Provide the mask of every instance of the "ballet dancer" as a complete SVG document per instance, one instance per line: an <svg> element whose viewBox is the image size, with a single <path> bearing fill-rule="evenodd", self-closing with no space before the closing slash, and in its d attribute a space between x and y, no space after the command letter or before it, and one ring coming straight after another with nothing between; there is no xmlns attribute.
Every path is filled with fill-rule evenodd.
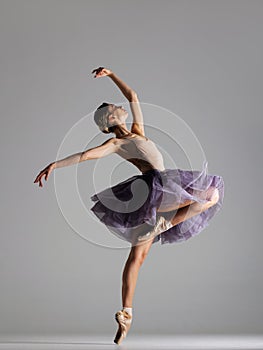
<svg viewBox="0 0 263 350"><path fill-rule="evenodd" d="M93 159L98 159L115 153L135 166L142 173L133 176L92 196L91 200L95 202L91 210L106 227L120 238L131 243L130 251L122 273L122 309L118 311L114 315L118 325L117 331L113 343L120 344L127 335L132 323L133 299L139 271L153 243L170 244L185 241L201 232L208 224L211 219L222 206L224 194L224 182L222 176L207 173L207 162L204 162L202 170L165 169L162 155L153 141L145 135L143 116L139 101L138 94L118 77L113 71L104 67L98 67L92 71L94 78L109 77L118 87L129 102L133 120L130 131L126 123L128 112L120 105L104 102L94 111L94 120L102 133L115 135L100 145L53 162L40 171L34 182L43 188L42 177L47 181L52 171L57 168L69 166L81 162ZM143 204L138 205L134 198ZM138 183L137 179L144 180Z"/></svg>

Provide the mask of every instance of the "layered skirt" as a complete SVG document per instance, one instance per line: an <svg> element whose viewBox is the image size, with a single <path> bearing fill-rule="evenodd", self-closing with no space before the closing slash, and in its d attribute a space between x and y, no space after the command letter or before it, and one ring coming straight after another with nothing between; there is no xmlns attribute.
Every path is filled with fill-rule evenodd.
<svg viewBox="0 0 263 350"><path fill-rule="evenodd" d="M197 235L207 226L212 218L222 207L224 195L224 182L222 176L207 173L207 161L204 161L202 170L165 169L164 171L153 169L139 175L135 175L111 187L109 187L91 197L92 201L96 202L90 209L109 230L118 237L135 245L137 236L144 234L152 230L157 220L157 215L163 215L168 221L177 213L179 205L191 200L201 203L205 203L209 201L214 190L218 188L219 199L215 204L202 212L193 216L163 232L154 238L153 244L159 241L161 244L182 242Z"/></svg>

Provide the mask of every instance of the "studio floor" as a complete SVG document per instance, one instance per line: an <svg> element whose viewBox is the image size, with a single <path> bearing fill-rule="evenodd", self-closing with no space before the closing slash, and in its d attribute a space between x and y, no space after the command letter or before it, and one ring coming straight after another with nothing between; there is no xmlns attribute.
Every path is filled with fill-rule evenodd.
<svg viewBox="0 0 263 350"><path fill-rule="evenodd" d="M202 350L209 349L211 350L216 349L244 349L248 350L257 349L263 349L263 335L213 335L202 336L192 335L178 335L174 336L160 335L143 335L137 336L131 335L124 339L121 345L113 344L113 335L93 335L95 336L75 337L49 337L27 338L5 339L0 341L0 349L8 350L17 350L21 349L32 350L46 350L50 349L54 350L58 349L73 350L95 349L99 350L110 349L117 349L117 348L130 350L135 349L172 349L176 350L183 349L198 349Z"/></svg>

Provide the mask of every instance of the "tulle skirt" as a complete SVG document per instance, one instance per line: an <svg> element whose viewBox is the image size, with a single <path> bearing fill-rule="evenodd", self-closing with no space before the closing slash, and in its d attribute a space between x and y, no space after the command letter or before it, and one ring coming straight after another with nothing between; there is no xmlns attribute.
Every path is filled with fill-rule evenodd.
<svg viewBox="0 0 263 350"><path fill-rule="evenodd" d="M207 226L212 218L222 207L224 195L224 182L222 176L207 173L207 161L204 161L202 170L165 169L164 171L153 169L139 175L135 175L111 187L109 187L98 193L94 194L91 198L95 203L90 210L97 216L99 220L107 226L110 231L118 237L133 244L136 242L136 237L146 233L153 229L157 219L157 215L162 215L168 220L172 218L176 213L180 204L193 200L200 203L205 203L210 200L214 189L217 188L219 193L219 200L214 205L200 213L193 216L163 232L154 238L153 244L159 241L161 244L182 242L197 235Z"/></svg>

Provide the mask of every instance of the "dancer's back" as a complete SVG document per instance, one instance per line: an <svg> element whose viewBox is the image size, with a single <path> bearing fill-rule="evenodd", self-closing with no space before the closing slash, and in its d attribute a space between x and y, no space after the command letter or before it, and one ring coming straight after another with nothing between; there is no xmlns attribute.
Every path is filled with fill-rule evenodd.
<svg viewBox="0 0 263 350"><path fill-rule="evenodd" d="M118 143L119 143L118 149L116 153L120 156L133 164L143 173L149 170L153 169L157 169L161 171L165 170L162 154L160 152L153 141L143 136L137 134L133 134L119 139Z"/></svg>

